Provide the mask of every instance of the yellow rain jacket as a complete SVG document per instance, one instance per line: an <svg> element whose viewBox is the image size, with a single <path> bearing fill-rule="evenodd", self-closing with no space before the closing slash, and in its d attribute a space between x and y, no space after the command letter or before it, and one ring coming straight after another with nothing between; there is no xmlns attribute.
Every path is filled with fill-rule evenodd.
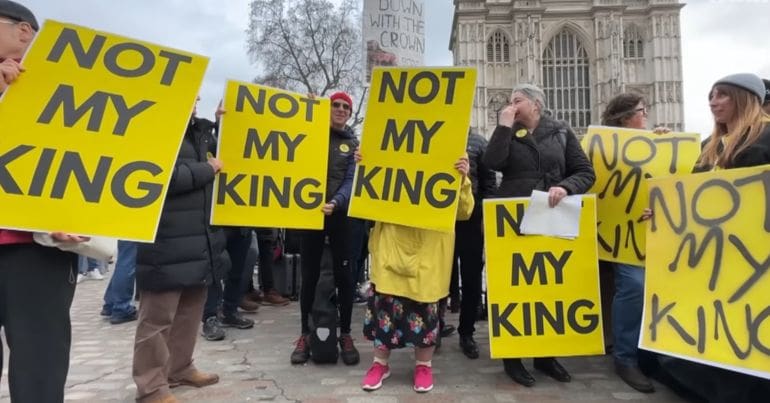
<svg viewBox="0 0 770 403"><path fill-rule="evenodd" d="M433 303L448 295L454 251L455 232L443 232L380 222L376 222L369 239L369 249L371 253L371 281L376 287L377 292L390 295L405 297L418 302ZM474 201L470 179L465 177L461 185L457 215L457 220L469 220L474 208Z"/></svg>

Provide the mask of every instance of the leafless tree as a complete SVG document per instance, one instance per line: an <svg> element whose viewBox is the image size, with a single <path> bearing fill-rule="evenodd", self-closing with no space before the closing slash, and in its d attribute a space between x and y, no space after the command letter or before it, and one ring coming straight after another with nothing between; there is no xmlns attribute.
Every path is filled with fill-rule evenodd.
<svg viewBox="0 0 770 403"><path fill-rule="evenodd" d="M252 61L264 72L253 81L263 84L294 91L325 96L331 91L342 90L352 94L358 101L354 108L351 126L355 127L362 122L361 109L363 102L360 21L359 0L342 0L335 4L328 0L253 0L250 5L250 22L248 30L248 52Z"/></svg>

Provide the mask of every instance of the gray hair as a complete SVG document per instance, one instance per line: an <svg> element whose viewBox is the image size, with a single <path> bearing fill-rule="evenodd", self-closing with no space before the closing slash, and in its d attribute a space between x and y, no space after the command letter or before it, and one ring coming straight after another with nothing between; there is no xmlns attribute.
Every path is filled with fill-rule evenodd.
<svg viewBox="0 0 770 403"><path fill-rule="evenodd" d="M547 113L545 106L545 95L542 89L534 85L530 84L522 83L524 84L518 84L512 89L512 94L518 92L522 94L537 105L542 115Z"/></svg>

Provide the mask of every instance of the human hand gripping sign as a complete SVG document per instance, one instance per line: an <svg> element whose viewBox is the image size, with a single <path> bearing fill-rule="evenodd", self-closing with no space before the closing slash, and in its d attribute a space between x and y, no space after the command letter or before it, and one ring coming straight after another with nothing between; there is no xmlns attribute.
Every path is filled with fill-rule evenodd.
<svg viewBox="0 0 770 403"><path fill-rule="evenodd" d="M12 59L5 59L0 65L0 93L4 92L10 84L14 82L24 70L24 68L21 64L16 61Z"/></svg>

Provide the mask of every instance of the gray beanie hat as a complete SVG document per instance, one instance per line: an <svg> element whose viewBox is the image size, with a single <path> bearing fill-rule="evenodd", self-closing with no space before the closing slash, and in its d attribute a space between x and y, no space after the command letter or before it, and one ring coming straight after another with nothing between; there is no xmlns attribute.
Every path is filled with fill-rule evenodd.
<svg viewBox="0 0 770 403"><path fill-rule="evenodd" d="M750 73L739 73L726 76L716 82L714 86L722 84L735 86L747 91L757 96L759 99L760 105L765 100L765 86L761 78L754 74Z"/></svg>
<svg viewBox="0 0 770 403"><path fill-rule="evenodd" d="M0 16L6 17L16 21L29 23L32 28L37 32L39 29L39 25L33 13L26 7L16 2L8 0L0 0Z"/></svg>
<svg viewBox="0 0 770 403"><path fill-rule="evenodd" d="M763 82L765 87L765 91L764 104L766 104L770 103L770 80L766 79L762 79Z"/></svg>

